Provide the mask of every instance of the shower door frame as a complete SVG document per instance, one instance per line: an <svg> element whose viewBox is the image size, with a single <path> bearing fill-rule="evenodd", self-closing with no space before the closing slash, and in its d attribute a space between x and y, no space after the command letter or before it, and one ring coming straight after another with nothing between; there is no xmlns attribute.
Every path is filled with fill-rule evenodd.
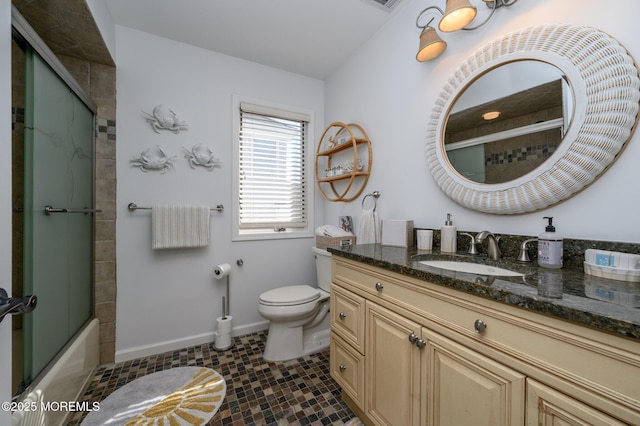
<svg viewBox="0 0 640 426"><path fill-rule="evenodd" d="M28 45L53 71L73 93L93 114L92 127L92 181L94 185L91 196L93 209L96 203L95 196L95 120L97 110L97 105L82 88L72 76L62 63L21 15L13 5L11 20L13 37ZM75 338L95 316L94 289L94 263L92 259L90 267L92 272L90 277L91 295L90 305L92 313L84 324L79 327L62 348L59 353L52 358L44 369L38 373L36 377L31 377L32 381L23 392L28 392L39 379L47 374L49 369L62 355ZM91 245L94 252L95 238L95 217L94 220Z"/></svg>

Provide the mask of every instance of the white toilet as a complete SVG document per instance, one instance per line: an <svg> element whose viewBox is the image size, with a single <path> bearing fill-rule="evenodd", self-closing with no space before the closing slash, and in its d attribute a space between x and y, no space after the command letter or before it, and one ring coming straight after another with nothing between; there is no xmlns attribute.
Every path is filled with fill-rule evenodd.
<svg viewBox="0 0 640 426"><path fill-rule="evenodd" d="M329 304L331 277L331 254L325 250L312 247L316 262L318 288L307 285L298 285L282 287L263 292L259 297L258 310L263 317L270 320L269 330L263 358L268 361L282 361L296 358L325 349L329 346L330 327Z"/></svg>

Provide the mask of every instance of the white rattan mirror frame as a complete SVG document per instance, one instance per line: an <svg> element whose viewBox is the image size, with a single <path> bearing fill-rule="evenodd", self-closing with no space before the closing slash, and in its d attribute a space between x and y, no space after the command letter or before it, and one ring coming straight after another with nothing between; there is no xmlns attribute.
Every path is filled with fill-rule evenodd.
<svg viewBox="0 0 640 426"><path fill-rule="evenodd" d="M428 125L426 152L429 169L440 188L453 200L470 209L493 214L515 214L531 212L556 204L587 187L612 164L629 139L636 125L640 101L640 80L636 64L625 48L607 34L590 27L567 25L543 25L517 31L488 44L465 61L453 74L438 97ZM462 91L481 75L501 65L518 60L539 60L555 66L566 76L574 92L574 115L563 142L552 156L535 170L513 181L497 184L480 184L464 178L449 164L443 144L443 133L451 108Z"/></svg>

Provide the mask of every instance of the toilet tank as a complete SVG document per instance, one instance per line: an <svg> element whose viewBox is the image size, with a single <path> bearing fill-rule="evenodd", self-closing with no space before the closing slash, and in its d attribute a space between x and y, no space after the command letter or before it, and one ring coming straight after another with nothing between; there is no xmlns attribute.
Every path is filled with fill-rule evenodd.
<svg viewBox="0 0 640 426"><path fill-rule="evenodd" d="M318 286L321 289L327 292L330 292L331 280L331 253L323 249L320 249L316 247L312 247L316 262L316 267Z"/></svg>

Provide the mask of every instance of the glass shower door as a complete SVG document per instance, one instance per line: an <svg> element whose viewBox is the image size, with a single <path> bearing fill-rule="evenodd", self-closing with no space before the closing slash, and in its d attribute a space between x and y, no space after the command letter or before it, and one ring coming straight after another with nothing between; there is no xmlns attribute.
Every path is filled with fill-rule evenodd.
<svg viewBox="0 0 640 426"><path fill-rule="evenodd" d="M24 350L23 379L27 384L38 375L92 315L93 214L75 211L91 210L94 204L93 191L93 174L94 122L93 113L33 50L26 49L26 97L25 120L24 293L38 296L38 308L23 318L25 322L23 344ZM53 208L48 215L45 210L48 205Z"/></svg>

